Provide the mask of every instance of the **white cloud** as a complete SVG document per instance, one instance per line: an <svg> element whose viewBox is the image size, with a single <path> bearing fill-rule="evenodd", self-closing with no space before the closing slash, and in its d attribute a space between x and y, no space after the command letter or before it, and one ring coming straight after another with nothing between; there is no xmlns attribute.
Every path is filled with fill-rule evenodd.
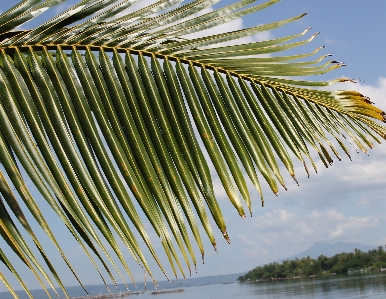
<svg viewBox="0 0 386 299"><path fill-rule="evenodd" d="M256 42L270 40L274 38L274 36L271 31L264 31L262 32L261 32L252 36L253 41L258 41Z"/></svg>
<svg viewBox="0 0 386 299"><path fill-rule="evenodd" d="M359 161L363 163L357 163L350 167L350 171L341 172L340 179L343 181L354 184L366 185L370 184L381 184L385 183L386 169L379 167L379 160L364 161L364 158Z"/></svg>
<svg viewBox="0 0 386 299"><path fill-rule="evenodd" d="M274 211L267 213L264 215L257 218L259 220L255 220L255 227L258 228L269 227L270 230L275 230L282 229L286 227L291 226L295 220L296 216L296 214L290 212L285 210L274 210Z"/></svg>
<svg viewBox="0 0 386 299"><path fill-rule="evenodd" d="M331 45L335 44L337 42L335 40L325 37L324 36L323 40L326 44Z"/></svg>
<svg viewBox="0 0 386 299"><path fill-rule="evenodd" d="M371 153L370 157L362 153L358 154L354 154L353 161L349 161L347 157L342 162L335 162L333 166L327 169L320 165L318 174L311 174L311 178L307 178L300 166L296 167L298 179L300 183L299 187L288 178L286 181L289 192L282 192L279 196L280 205L286 208L290 209L294 206L309 210L320 209L326 209L332 207L337 207L341 208L347 205L353 210L357 207L369 207L373 204L372 208L380 205L385 198L386 190L386 169L378 165L385 165L386 159L386 152L383 144L382 149L376 149ZM272 201L267 200L266 205L273 205Z"/></svg>
<svg viewBox="0 0 386 299"><path fill-rule="evenodd" d="M334 226L330 232L329 230L328 240L337 240L342 238L349 239L354 238L361 230L365 230L373 227L379 225L379 220L373 216L361 217L355 217L351 216L346 219L342 218L343 222L335 223L335 228Z"/></svg>
<svg viewBox="0 0 386 299"><path fill-rule="evenodd" d="M359 217L347 216L335 209L331 209L324 211L312 211L304 215L300 213L292 212L287 210L277 209L269 212L252 220L251 229L248 230L248 236L242 233L238 236L241 242L245 244L243 252L250 256L258 256L264 258L265 255L285 257L291 255L289 252L298 252L319 241L325 241L330 242L339 241L357 242L360 234L372 228L379 226L380 222L378 218L372 215L367 215Z"/></svg>

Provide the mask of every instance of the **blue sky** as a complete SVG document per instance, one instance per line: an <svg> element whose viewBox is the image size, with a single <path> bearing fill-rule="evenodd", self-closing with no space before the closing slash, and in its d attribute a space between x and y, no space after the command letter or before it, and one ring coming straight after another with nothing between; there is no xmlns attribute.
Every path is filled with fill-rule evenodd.
<svg viewBox="0 0 386 299"><path fill-rule="evenodd" d="M281 190L278 198L269 192L268 186L264 185L266 204L261 208L258 195L251 184L249 188L253 202L253 217L242 220L224 194L218 179L214 180L217 195L219 196L232 244L228 245L222 238L220 233L216 232L218 253L214 252L209 242L205 242L206 252L204 265L198 263L198 273L192 277L243 272L249 270L256 266L289 256L305 250L316 242L322 241L333 242L340 241L355 242L377 246L386 244L386 146L382 144L369 151L369 156L362 153L357 154L352 150L353 162L343 156L342 162L334 161L333 167L326 169L318 162L319 174L311 173L311 178L307 178L301 165L294 163L300 187L296 186L289 176L283 176L288 185L289 192ZM385 38L386 26L386 2L382 0L363 1L357 0L326 0L320 1L298 0L285 0L265 10L223 26L216 31L234 30L280 20L307 12L307 16L282 28L252 37L253 41L299 33L308 27L313 26L308 36L320 30L319 36L307 46L296 49L296 53L306 53L324 44L323 54L333 53L332 59L345 62L347 66L314 79L323 80L344 77L359 79L357 84L342 84L333 86L338 89L353 89L368 95L376 105L386 111L386 42ZM60 240L85 284L97 284L101 282L91 265L56 218L49 218L52 228L61 236ZM129 264L136 280L141 281L143 276L141 268L133 263L131 258L127 252ZM147 254L152 269L157 279L164 280L163 275ZM53 260L64 273L68 272L58 256L52 248ZM77 285L75 280L69 273L63 276L65 285ZM27 274L26 282L33 288L39 285ZM0 11L6 10L11 1L0 1ZM235 1L221 1L216 8ZM166 257L162 257L165 267L167 263ZM43 212L49 210L43 203ZM0 284L0 292L6 289ZM34 25L25 24L24 28ZM47 249L52 245L47 242ZM205 239L204 231L201 236ZM167 273L172 276L171 270Z"/></svg>

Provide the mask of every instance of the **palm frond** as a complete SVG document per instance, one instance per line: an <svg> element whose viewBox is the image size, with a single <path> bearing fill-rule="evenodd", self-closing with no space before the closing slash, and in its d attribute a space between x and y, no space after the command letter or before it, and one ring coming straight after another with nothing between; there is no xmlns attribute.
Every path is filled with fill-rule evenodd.
<svg viewBox="0 0 386 299"><path fill-rule="evenodd" d="M135 205L139 205L159 239L176 277L178 269L185 276L180 255L191 272L190 260L196 268L197 261L190 238L192 234L204 260L204 248L200 233L201 226L216 250L216 243L208 212L225 239L230 242L218 200L214 192L212 177L201 144L203 144L228 197L241 217L245 217L244 202L252 216L252 203L247 185L248 177L264 199L260 181L265 181L276 196L280 186L287 188L281 172L285 169L297 183L292 156L301 162L308 174L308 162L317 171L310 149L315 150L326 167L333 163L333 156L341 159L336 143L351 160L344 140L348 135L362 152L386 138L385 113L373 105L369 98L355 91L320 89L335 83L353 80L341 78L327 82L308 81L296 78L325 73L345 65L337 61L322 62L329 54L308 60L301 60L315 55L322 47L308 53L285 56L271 56L310 43L317 34L307 37L310 27L300 33L271 40L237 44L237 40L265 31L274 29L303 18L305 14L284 20L240 30L205 36L207 30L268 7L280 1L272 0L258 4L253 0L243 0L207 13L200 12L220 1L214 0L194 0L182 5L179 0L161 0L137 10L138 0L82 1L34 29L17 29L22 25L65 0L24 0L0 16L0 232L7 245L34 274L45 288L42 276L54 290L54 284L29 247L12 219L17 219L35 244L50 272L66 295L61 279L25 217L18 200L22 201L55 246L78 281L82 284L51 230L25 182L29 181L63 222L91 260L106 286L106 282L94 259L100 262L112 282L116 283L111 267L123 278L114 261L116 257L131 277L131 273L118 243L117 236L132 255L133 259L152 275L139 241L134 236L138 234L161 269L166 274ZM0 248L0 261L22 282L20 276ZM17 298L4 275L0 273L0 278ZM193 33L201 36L194 38L185 37Z"/></svg>

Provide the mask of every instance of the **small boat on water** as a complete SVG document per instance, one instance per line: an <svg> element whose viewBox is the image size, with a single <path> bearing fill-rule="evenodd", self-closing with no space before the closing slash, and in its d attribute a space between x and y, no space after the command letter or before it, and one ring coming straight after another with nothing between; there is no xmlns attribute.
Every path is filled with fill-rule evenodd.
<svg viewBox="0 0 386 299"><path fill-rule="evenodd" d="M119 293L100 294L98 295L88 295L76 297L70 298L73 299L111 299L127 297L131 295L137 295L141 293L142 292L121 292Z"/></svg>
<svg viewBox="0 0 386 299"><path fill-rule="evenodd" d="M173 289L159 290L153 291L149 294L154 295L160 294L171 293L181 292L186 291L182 288L179 288L177 289Z"/></svg>

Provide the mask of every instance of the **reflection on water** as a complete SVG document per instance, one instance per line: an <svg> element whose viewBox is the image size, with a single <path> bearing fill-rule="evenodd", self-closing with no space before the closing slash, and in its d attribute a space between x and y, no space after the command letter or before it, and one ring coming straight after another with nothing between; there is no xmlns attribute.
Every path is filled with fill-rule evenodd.
<svg viewBox="0 0 386 299"><path fill-rule="evenodd" d="M334 299L347 298L354 299L359 298L386 299L386 274L378 274L376 275L366 275L334 276L327 278L301 279L269 282L241 283L187 287L184 292L152 295L148 292L143 294L128 296L127 299L150 299L230 299L277 299L281 298L292 299L322 299L329 298Z"/></svg>
<svg viewBox="0 0 386 299"><path fill-rule="evenodd" d="M329 278L317 279L292 280L286 281L278 281L266 283L254 283L242 284L249 289L254 298L308 298L386 298L386 275L380 274L376 275L355 275L337 277L333 276ZM250 297L242 297L246 298Z"/></svg>
<svg viewBox="0 0 386 299"><path fill-rule="evenodd" d="M141 294L137 296L129 296L128 299L136 298L141 299L218 299L277 299L281 298L292 299L322 299L329 298L334 299L347 298L354 299L359 298L386 299L386 274L377 274L375 275L366 275L334 276L327 278L302 279L268 282L246 283L240 283L191 287L187 287L184 292L180 293L159 294L154 296L149 293Z"/></svg>
<svg viewBox="0 0 386 299"><path fill-rule="evenodd" d="M335 299L346 298L355 299L359 298L386 299L386 273L373 275L358 275L332 276L328 278L313 278L266 282L239 283L186 287L184 292L176 293L170 293L151 295L149 291L141 294L135 294L125 297L127 299L217 299L277 299L281 298L292 299L323 299L328 298ZM11 294L1 293L0 299L12 299ZM28 299L27 294L20 294L20 299ZM46 298L46 296L42 297L34 294L35 298Z"/></svg>

